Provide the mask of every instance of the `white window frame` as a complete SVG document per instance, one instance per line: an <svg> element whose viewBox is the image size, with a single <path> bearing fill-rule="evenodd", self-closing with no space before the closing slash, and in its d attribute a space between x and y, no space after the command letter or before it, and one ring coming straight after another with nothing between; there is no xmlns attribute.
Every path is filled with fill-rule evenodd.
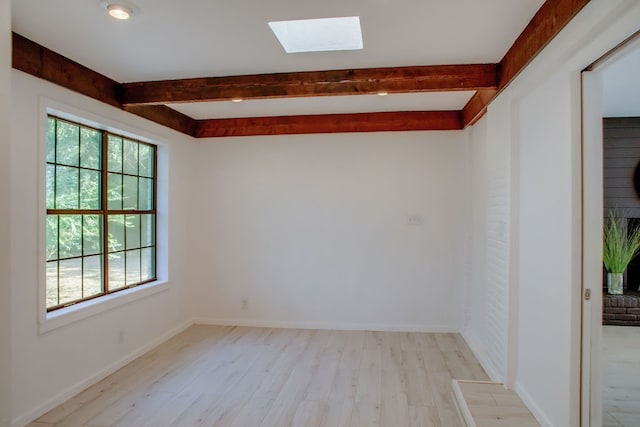
<svg viewBox="0 0 640 427"><path fill-rule="evenodd" d="M39 106L38 133L38 216L38 253L37 260L38 282L38 333L43 334L50 331L122 306L167 290L169 281L168 260L168 145L160 138L153 134L92 112L69 106L41 96ZM156 280L151 282L49 312L46 307L46 144L47 115L52 115L84 125L111 132L155 145L157 149L157 172L156 243Z"/></svg>

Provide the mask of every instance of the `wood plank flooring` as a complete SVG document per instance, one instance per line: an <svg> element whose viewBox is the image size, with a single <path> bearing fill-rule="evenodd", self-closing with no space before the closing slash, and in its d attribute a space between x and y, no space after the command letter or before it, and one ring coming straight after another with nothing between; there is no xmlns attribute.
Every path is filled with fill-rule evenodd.
<svg viewBox="0 0 640 427"><path fill-rule="evenodd" d="M640 426L640 327L614 326L603 326L603 427L635 427Z"/></svg>
<svg viewBox="0 0 640 427"><path fill-rule="evenodd" d="M458 400L461 404L461 409L468 426L477 427L540 427L540 425L516 393L512 390L505 389L502 383L489 382L459 381L454 381L454 387Z"/></svg>
<svg viewBox="0 0 640 427"><path fill-rule="evenodd" d="M458 427L463 425L454 400L451 379L488 380L487 376L459 334L445 334L278 329L195 325L39 418L31 426L125 426L130 427L153 426L231 426L240 427L329 426Z"/></svg>

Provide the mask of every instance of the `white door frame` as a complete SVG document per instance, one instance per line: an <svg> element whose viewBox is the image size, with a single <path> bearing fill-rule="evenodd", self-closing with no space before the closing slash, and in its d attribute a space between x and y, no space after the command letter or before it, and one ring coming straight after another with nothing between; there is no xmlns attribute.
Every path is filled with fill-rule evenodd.
<svg viewBox="0 0 640 427"><path fill-rule="evenodd" d="M603 115L602 96L602 75L600 71L594 70L582 72L582 239L583 243L582 262L583 294L590 291L590 300L583 297L582 308L582 363L581 412L582 426L599 426L602 422L602 389L601 382L602 372L601 357L602 335L602 238L603 216L603 140L602 119Z"/></svg>

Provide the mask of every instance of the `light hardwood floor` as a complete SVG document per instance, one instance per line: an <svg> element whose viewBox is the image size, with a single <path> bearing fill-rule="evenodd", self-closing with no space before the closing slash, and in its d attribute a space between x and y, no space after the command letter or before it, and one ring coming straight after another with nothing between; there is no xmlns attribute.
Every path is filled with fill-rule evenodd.
<svg viewBox="0 0 640 427"><path fill-rule="evenodd" d="M243 427L266 426L280 427L289 426L430 426L457 427L463 425L453 398L451 379L488 380L487 376L459 334L450 334L307 330L207 326L192 327L36 420L31 426L154 426L230 426Z"/></svg>
<svg viewBox="0 0 640 427"><path fill-rule="evenodd" d="M603 326L603 427L640 427L640 327L612 326Z"/></svg>

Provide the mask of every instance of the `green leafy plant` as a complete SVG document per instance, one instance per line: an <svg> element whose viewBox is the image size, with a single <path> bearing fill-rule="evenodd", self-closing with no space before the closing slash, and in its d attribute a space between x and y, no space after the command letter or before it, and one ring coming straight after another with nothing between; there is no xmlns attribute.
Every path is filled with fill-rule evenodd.
<svg viewBox="0 0 640 427"><path fill-rule="evenodd" d="M603 262L606 269L609 273L624 273L629 263L640 248L640 227L636 227L628 229L625 218L623 218L616 212L612 210L605 219L603 241Z"/></svg>

